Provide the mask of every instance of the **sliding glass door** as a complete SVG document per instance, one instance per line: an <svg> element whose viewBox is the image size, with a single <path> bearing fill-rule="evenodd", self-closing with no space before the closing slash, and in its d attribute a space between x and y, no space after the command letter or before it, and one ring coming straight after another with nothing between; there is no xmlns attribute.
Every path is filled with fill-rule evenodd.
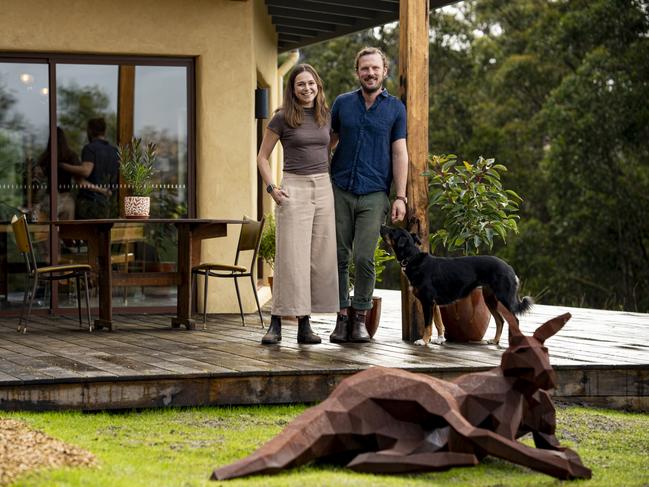
<svg viewBox="0 0 649 487"><path fill-rule="evenodd" d="M13 214L27 214L39 260L43 264L87 261L87 247L83 241L60 241L50 234L50 225L37 225L45 221L92 218L92 204L97 200L108 201L109 217L118 217L123 214L123 197L130 191L123 183L118 166L87 165L97 127L104 127L100 143L111 150L135 137L156 144L158 152L151 204L151 218L171 218L193 216L192 159L193 61L188 59L162 60L59 55L41 58L26 56L3 57L0 53L0 228L0 312L17 308L22 304L24 267L16 251L9 223ZM175 306L175 287L150 279L150 272L175 271L177 238L173 226L133 224L115 226L112 251L113 269L116 277L114 305L140 309ZM68 308L76 303L72 287L64 281L55 289L39 289L38 307ZM98 173L83 174L89 167L105 176L107 183L89 193L86 178L95 179ZM144 272L149 274L149 279L142 278Z"/></svg>

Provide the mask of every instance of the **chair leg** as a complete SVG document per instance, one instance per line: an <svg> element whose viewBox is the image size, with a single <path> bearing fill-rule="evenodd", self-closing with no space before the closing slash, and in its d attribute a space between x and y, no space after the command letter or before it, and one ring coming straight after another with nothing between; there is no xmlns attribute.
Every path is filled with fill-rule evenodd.
<svg viewBox="0 0 649 487"><path fill-rule="evenodd" d="M238 278L234 276L234 280L237 297L239 306L241 319L242 321L242 325L245 326L245 322L241 299L240 294L238 283Z"/></svg>
<svg viewBox="0 0 649 487"><path fill-rule="evenodd" d="M92 332L94 328L92 323L89 304L89 292L88 277L88 273L84 271L84 278L85 298L86 306L88 322L89 326L89 332Z"/></svg>
<svg viewBox="0 0 649 487"><path fill-rule="evenodd" d="M20 315L17 329L17 333L22 331L22 325L26 306L27 306L29 290L30 286L30 279L28 275L25 280L24 290L23 304Z"/></svg>
<svg viewBox="0 0 649 487"><path fill-rule="evenodd" d="M81 301L81 297L80 290L81 292L80 283L80 276L76 274L75 278L76 282L76 287L77 301L78 309L79 327L81 330L82 326L82 322Z"/></svg>
<svg viewBox="0 0 649 487"><path fill-rule="evenodd" d="M257 306L258 311L261 323L262 330L264 328L264 324L261 310L256 287L253 276L251 274L250 278L254 295Z"/></svg>
<svg viewBox="0 0 649 487"><path fill-rule="evenodd" d="M34 300L38 282L38 277L36 273L34 276L34 280L29 301L27 316L23 325L22 332L24 335L27 330L27 325L30 319L33 303Z"/></svg>
<svg viewBox="0 0 649 487"><path fill-rule="evenodd" d="M209 272L206 272L205 275L204 290L204 294L203 299L204 297L203 322L203 330L207 330L206 324L207 306L208 286L209 276Z"/></svg>

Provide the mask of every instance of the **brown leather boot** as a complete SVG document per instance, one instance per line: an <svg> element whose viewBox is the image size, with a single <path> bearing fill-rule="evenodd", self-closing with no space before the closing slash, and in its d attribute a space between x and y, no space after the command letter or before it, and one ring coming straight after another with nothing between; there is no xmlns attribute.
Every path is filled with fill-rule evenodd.
<svg viewBox="0 0 649 487"><path fill-rule="evenodd" d="M311 328L309 316L298 317L298 324L297 343L304 344L317 344L321 343L321 338L314 333Z"/></svg>
<svg viewBox="0 0 649 487"><path fill-rule="evenodd" d="M281 341L281 316L271 315L271 322L269 328L267 332L264 336L261 341L262 344L276 344Z"/></svg>
<svg viewBox="0 0 649 487"><path fill-rule="evenodd" d="M349 341L349 315L338 314L337 317L335 328L330 336L330 343L345 343Z"/></svg>
<svg viewBox="0 0 649 487"><path fill-rule="evenodd" d="M354 312L349 339L349 341L356 343L363 343L370 342L371 337L367 331L365 323L365 319L366 313L365 311L354 310Z"/></svg>

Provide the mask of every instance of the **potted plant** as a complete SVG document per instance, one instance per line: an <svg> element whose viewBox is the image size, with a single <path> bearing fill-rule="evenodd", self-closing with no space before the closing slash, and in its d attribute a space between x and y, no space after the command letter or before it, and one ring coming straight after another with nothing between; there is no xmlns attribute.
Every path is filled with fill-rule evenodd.
<svg viewBox="0 0 649 487"><path fill-rule="evenodd" d="M366 314L365 323L369 336L373 337L377 330L380 320L381 312L382 298L377 296L372 296L372 308ZM376 282L381 282L382 278L382 274L385 269L387 261L388 262L396 258L387 252L380 246L381 240L379 240L375 249L373 257L376 280ZM350 293L353 288L355 277L355 265L352 263L349 270L349 285Z"/></svg>
<svg viewBox="0 0 649 487"><path fill-rule="evenodd" d="M504 242L508 233L518 231L517 223L519 204L522 200L514 191L503 188L499 173L507 171L504 165L496 163L494 159L486 159L481 156L473 164L466 161L459 163L456 155L432 155L429 162L429 169L423 174L429 177L429 209L434 209L441 217L439 228L430 234L430 252L441 246L451 253L458 252L464 255L475 255L485 249L492 250L494 239L501 238ZM473 341L482 339L488 327L490 314L482 298L482 291L478 288L465 299L446 307L439 308L446 326L446 338L453 341Z"/></svg>
<svg viewBox="0 0 649 487"><path fill-rule="evenodd" d="M156 158L157 149L155 144L151 143L144 145L140 138L133 138L129 143L121 145L118 149L118 153L121 175L126 184L129 195L124 197L124 214L126 218L145 219L149 217L150 207L150 195L153 190L151 181L155 173L154 165Z"/></svg>
<svg viewBox="0 0 649 487"><path fill-rule="evenodd" d="M269 265L272 271L274 269L276 249L275 245L276 243L275 237L276 235L276 225L273 213L268 213L265 218L265 224L260 243L259 252L259 257ZM272 276L268 276L268 280L272 292Z"/></svg>

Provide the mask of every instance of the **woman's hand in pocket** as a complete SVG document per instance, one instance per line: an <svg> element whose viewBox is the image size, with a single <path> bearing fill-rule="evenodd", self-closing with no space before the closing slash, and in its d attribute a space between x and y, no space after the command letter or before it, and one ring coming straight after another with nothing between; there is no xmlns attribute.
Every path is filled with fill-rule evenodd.
<svg viewBox="0 0 649 487"><path fill-rule="evenodd" d="M288 193L282 188L278 187L275 187L271 193L271 196L275 202L278 206L282 206L282 205L286 200L290 198Z"/></svg>

